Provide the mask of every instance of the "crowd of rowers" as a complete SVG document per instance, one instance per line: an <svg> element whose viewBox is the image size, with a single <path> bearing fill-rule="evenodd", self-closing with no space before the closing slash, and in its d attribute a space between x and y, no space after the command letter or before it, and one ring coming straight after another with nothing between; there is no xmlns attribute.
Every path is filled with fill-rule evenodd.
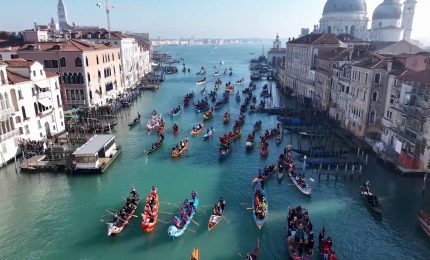
<svg viewBox="0 0 430 260"><path fill-rule="evenodd" d="M178 153L182 151L186 146L188 142L188 138L184 139L186 140L181 140L179 144L178 144L174 147L172 149L172 153L174 152Z"/></svg>
<svg viewBox="0 0 430 260"><path fill-rule="evenodd" d="M216 215L221 216L223 214L225 207L226 201L225 203L224 197L220 197L220 198L217 204L214 204L213 209L213 215Z"/></svg>
<svg viewBox="0 0 430 260"><path fill-rule="evenodd" d="M194 105L197 109L202 108L206 108L204 107L208 106L207 96L206 98L205 96L205 99L197 101L198 102Z"/></svg>
<svg viewBox="0 0 430 260"><path fill-rule="evenodd" d="M203 127L203 126L200 122L197 126L193 126L192 130L195 132L200 131Z"/></svg>
<svg viewBox="0 0 430 260"><path fill-rule="evenodd" d="M328 236L326 240L324 237L325 237L325 228L323 227L319 234L319 248L323 256L323 259L326 260L335 260L337 259L336 254L332 249L332 246L333 242L330 236Z"/></svg>
<svg viewBox="0 0 430 260"><path fill-rule="evenodd" d="M291 253L296 253L300 256L305 255L313 255L314 239L313 230L313 226L311 222L307 211L302 209L301 206L297 206L297 207L290 209L288 216L288 234L289 243L294 243L294 246L290 247L293 252Z"/></svg>
<svg viewBox="0 0 430 260"><path fill-rule="evenodd" d="M255 214L256 218L261 220L265 218L266 216L266 207L267 207L266 203L266 199L264 195L261 191L261 189L257 189L254 195L254 200Z"/></svg>
<svg viewBox="0 0 430 260"><path fill-rule="evenodd" d="M132 188L132 191L130 192L130 196L127 197L125 205L123 206L119 212L120 213L115 213L114 216L113 222L115 226L120 227L124 224L129 217L136 208L139 201L139 196L137 192L136 193L135 188Z"/></svg>
<svg viewBox="0 0 430 260"><path fill-rule="evenodd" d="M172 109L171 113L172 115L176 114L181 111L181 105L178 105L178 106Z"/></svg>
<svg viewBox="0 0 430 260"><path fill-rule="evenodd" d="M230 143L233 140L237 139L238 136L240 136L241 132L240 128L237 128L232 131L228 132L230 133L225 134L221 137L219 139L222 144Z"/></svg>
<svg viewBox="0 0 430 260"><path fill-rule="evenodd" d="M148 223L152 223L154 222L156 217L157 217L158 207L158 199L157 188L154 186L153 186L150 193L147 198L144 210L145 214L142 213L142 217L144 222Z"/></svg>
<svg viewBox="0 0 430 260"><path fill-rule="evenodd" d="M276 134L280 134L281 130L281 124L279 123L275 126L277 127L270 130L266 129L264 135L262 136L260 136L261 143L265 143L266 141L272 137L278 135Z"/></svg>
<svg viewBox="0 0 430 260"><path fill-rule="evenodd" d="M182 228L185 223L187 223L190 217L196 209L195 210L194 202L197 197L197 193L193 191L192 190L191 195L192 200L187 199L183 202L183 206L180 210L178 215L174 217L173 221L173 225L177 228Z"/></svg>

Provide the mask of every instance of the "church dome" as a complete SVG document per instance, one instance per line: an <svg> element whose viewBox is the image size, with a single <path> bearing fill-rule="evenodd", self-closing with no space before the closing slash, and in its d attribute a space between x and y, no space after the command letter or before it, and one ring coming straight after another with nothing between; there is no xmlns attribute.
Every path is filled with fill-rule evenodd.
<svg viewBox="0 0 430 260"><path fill-rule="evenodd" d="M381 4L374 10L372 19L374 20L383 19L394 19L399 20L401 17L402 13L400 0L383 0L385 1Z"/></svg>
<svg viewBox="0 0 430 260"><path fill-rule="evenodd" d="M340 12L360 12L367 13L367 8L366 1L364 0L327 0L327 1L324 8L323 14L335 13Z"/></svg>

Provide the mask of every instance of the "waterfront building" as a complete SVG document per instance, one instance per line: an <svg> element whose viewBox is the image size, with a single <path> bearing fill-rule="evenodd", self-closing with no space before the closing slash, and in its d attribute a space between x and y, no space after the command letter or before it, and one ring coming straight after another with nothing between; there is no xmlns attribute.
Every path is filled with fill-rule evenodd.
<svg viewBox="0 0 430 260"><path fill-rule="evenodd" d="M282 43L279 38L279 35L277 34L272 47L267 53L267 58L268 62L273 68L277 68L277 67L280 63L285 62L286 50L286 48L282 48Z"/></svg>
<svg viewBox="0 0 430 260"><path fill-rule="evenodd" d="M388 80L385 110L383 116L383 131L379 148L382 151L388 156L393 157L394 161L399 163L402 167L410 169L429 169L430 155L430 148L429 144L430 138L430 116L428 112L430 107L430 53L426 52L421 52L416 54L404 54L393 57L391 63L392 69Z"/></svg>
<svg viewBox="0 0 430 260"><path fill-rule="evenodd" d="M417 0L406 0L402 5L401 0L384 0L373 12L372 17L371 28L368 29L369 19L367 15L367 5L365 0L327 0L324 8L322 17L318 26L314 26L314 31L317 33L349 34L365 40L376 41L388 41L392 42L399 41L403 39L410 41L416 4Z"/></svg>
<svg viewBox="0 0 430 260"><path fill-rule="evenodd" d="M95 30L91 29L78 29L72 30L71 37L73 39L78 39L86 42L98 44L110 44L113 46L119 46L121 53L121 60L123 84L125 88L135 88L140 83L141 79L147 75L151 69L149 48L140 44L134 37L126 35L120 32L109 32L104 29Z"/></svg>
<svg viewBox="0 0 430 260"><path fill-rule="evenodd" d="M49 42L31 43L25 44L18 49L18 53L19 57L29 60L38 61L44 65L46 71L55 73L60 76L61 93L65 109L77 107L89 107L106 104L110 99L114 98L124 90L121 74L122 73L120 48L109 44L92 44L74 40L69 40L62 42Z"/></svg>
<svg viewBox="0 0 430 260"><path fill-rule="evenodd" d="M64 131L65 127L60 90L59 78L56 74L44 70L43 65L38 62L27 61L22 59L14 59L6 61L0 61L0 166L14 158L18 150L19 139L41 140L50 136Z"/></svg>
<svg viewBox="0 0 430 260"><path fill-rule="evenodd" d="M289 39L287 45L285 67L285 71L279 73L284 76L281 80L281 86L288 88L301 99L307 98L313 100L314 96L316 59L322 54L333 50L339 47L342 43L338 40L334 34L311 34L295 39Z"/></svg>

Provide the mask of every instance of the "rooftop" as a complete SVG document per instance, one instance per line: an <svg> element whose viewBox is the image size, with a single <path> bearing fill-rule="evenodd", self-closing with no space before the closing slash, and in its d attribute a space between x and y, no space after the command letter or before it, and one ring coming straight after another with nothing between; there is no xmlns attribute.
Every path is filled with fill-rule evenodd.
<svg viewBox="0 0 430 260"><path fill-rule="evenodd" d="M415 72L411 70L408 70L400 76L400 79L405 81L409 81L413 82L420 83L427 85L430 85L430 70L426 70L418 72Z"/></svg>
<svg viewBox="0 0 430 260"><path fill-rule="evenodd" d="M94 136L83 145L79 148L72 154L76 155L93 155L99 151L105 144L112 140L116 136L109 134L105 134L107 135L96 135Z"/></svg>
<svg viewBox="0 0 430 260"><path fill-rule="evenodd" d="M15 84L23 82L26 82L30 80L29 78L23 76L12 71L7 69L7 77L10 85L11 84Z"/></svg>
<svg viewBox="0 0 430 260"><path fill-rule="evenodd" d="M335 34L326 34L316 33L314 34L309 34L296 39L291 40L287 43L298 44L339 44L339 40L337 38Z"/></svg>
<svg viewBox="0 0 430 260"><path fill-rule="evenodd" d="M104 44L92 44L73 39L63 42L41 42L33 44L25 44L20 47L18 51L61 51L77 52L88 51L100 50L112 48L111 46ZM117 46L113 48L118 48Z"/></svg>
<svg viewBox="0 0 430 260"><path fill-rule="evenodd" d="M28 68L35 62L31 61L28 61L24 59L18 58L17 59L13 59L4 61L8 66L10 68Z"/></svg>

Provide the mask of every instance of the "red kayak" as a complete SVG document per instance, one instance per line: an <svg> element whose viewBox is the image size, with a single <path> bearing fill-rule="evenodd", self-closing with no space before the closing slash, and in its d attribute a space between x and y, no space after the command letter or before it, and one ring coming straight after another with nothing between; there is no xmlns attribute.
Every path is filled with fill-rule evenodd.
<svg viewBox="0 0 430 260"><path fill-rule="evenodd" d="M159 202L158 195L156 189L153 188L153 189L147 197L146 200L144 211L141 215L142 215L142 219L141 226L143 230L147 232L151 232L155 227L157 223L158 216L159 210ZM151 209L151 205L152 203L152 207Z"/></svg>

